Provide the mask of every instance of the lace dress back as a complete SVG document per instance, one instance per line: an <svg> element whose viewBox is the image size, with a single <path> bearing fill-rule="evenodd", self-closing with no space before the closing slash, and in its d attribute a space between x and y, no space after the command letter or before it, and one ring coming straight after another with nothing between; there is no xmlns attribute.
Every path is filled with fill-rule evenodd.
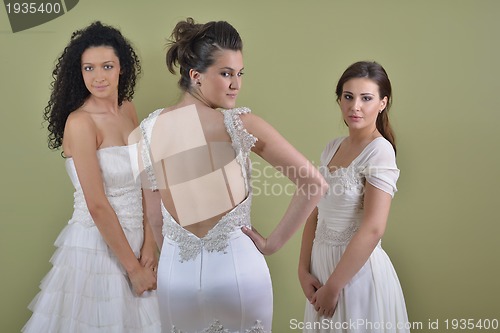
<svg viewBox="0 0 500 333"><path fill-rule="evenodd" d="M257 139L244 128L240 116L251 111L246 108L223 110L224 123L244 179L247 194L246 198L222 216L212 229L203 237L198 237L181 226L169 213L162 203L164 244L161 253L158 277L158 290L163 330L179 333L201 332L254 333L270 332L272 320L272 287L266 262L251 240L240 231L242 226L251 227L250 210L252 199L252 191L250 186L251 166L249 154ZM155 120L162 110L156 110L140 126L146 141L150 139ZM158 186L147 147L143 153L147 154L143 159L151 186L154 190Z"/></svg>

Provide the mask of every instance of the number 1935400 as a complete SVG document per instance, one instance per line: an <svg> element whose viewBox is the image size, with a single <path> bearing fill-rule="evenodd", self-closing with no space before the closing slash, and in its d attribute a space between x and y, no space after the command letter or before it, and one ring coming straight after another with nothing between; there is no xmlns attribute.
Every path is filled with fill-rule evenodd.
<svg viewBox="0 0 500 333"><path fill-rule="evenodd" d="M16 2L12 3L5 3L6 9L8 14L53 14L53 13L57 14L62 11L61 4L56 2L57 3L49 3L51 2L43 3L38 3L30 2L32 3L24 2Z"/></svg>

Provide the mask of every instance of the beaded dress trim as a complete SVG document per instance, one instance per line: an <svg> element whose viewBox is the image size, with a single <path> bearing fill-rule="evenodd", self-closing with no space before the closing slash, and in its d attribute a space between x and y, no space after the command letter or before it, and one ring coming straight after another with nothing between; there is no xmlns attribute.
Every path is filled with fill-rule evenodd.
<svg viewBox="0 0 500 333"><path fill-rule="evenodd" d="M140 127L142 135L143 142L141 155L148 180L153 191L158 191L158 185L154 173L153 164L151 158L150 143L150 139L152 135L153 126L159 114L164 109L158 109L153 112L145 119L141 122Z"/></svg>
<svg viewBox="0 0 500 333"><path fill-rule="evenodd" d="M229 240L232 232L244 226L250 227L250 210L252 198L250 194L245 200L222 217L219 221L203 238L199 238L178 224L168 212L162 204L162 213L164 217L164 225L162 231L165 237L177 243L179 248L180 262L194 260L204 249L209 252L222 252L226 253L225 251L229 244Z"/></svg>
<svg viewBox="0 0 500 333"><path fill-rule="evenodd" d="M318 243L325 244L333 246L343 246L347 245L354 235L358 229L358 225L352 225L348 227L342 231L336 231L328 228L324 222L319 222L317 227L315 236L314 243Z"/></svg>
<svg viewBox="0 0 500 333"><path fill-rule="evenodd" d="M239 331L232 332L227 329L224 328L221 323L217 320L215 320L210 326L202 331L195 333L240 333ZM266 332L260 321L257 321L251 329L248 329L241 333L269 333L271 332ZM183 331L179 330L174 326L173 325L171 332L172 333L184 333Z"/></svg>

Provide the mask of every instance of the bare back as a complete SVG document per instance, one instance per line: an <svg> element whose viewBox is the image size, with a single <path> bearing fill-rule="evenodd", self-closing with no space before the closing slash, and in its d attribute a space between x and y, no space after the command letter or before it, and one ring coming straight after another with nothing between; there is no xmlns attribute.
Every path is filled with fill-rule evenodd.
<svg viewBox="0 0 500 333"><path fill-rule="evenodd" d="M203 237L215 226L222 216L242 202L248 196L248 191L242 170L242 165L237 160L237 156L224 121L224 115L220 112L207 107L190 105L186 107L164 109L157 117L151 137L151 152L154 157L157 166L155 174L158 180L160 193L163 204L168 212L176 222L198 237Z"/></svg>

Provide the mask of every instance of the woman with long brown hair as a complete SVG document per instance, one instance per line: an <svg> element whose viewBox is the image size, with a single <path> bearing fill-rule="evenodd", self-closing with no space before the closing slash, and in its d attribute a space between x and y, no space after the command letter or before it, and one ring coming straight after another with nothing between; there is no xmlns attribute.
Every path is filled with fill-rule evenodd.
<svg viewBox="0 0 500 333"><path fill-rule="evenodd" d="M391 100L391 85L385 69L376 62L363 61L352 64L339 79L336 90L337 98L344 121L348 127L349 135L335 139L328 143L321 156L321 170L329 185L329 191L321 200L308 219L304 228L299 266L299 278L307 300L303 332L407 332L407 316L404 299L398 278L390 261L381 246L381 239L385 230L392 198L396 191L396 184L399 174L395 159L396 147L388 116Z"/></svg>

